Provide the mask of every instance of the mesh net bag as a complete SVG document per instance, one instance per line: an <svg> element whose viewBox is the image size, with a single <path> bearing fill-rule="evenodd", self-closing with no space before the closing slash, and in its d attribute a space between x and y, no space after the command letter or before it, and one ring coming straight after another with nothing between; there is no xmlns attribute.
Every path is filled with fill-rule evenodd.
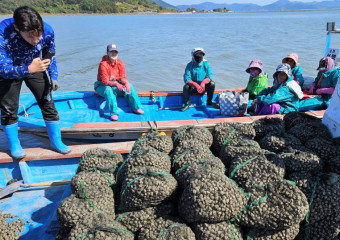
<svg viewBox="0 0 340 240"><path fill-rule="evenodd" d="M241 228L229 222L225 221L224 222L216 223L196 223L192 224L192 228L195 234L197 240L203 240L212 239L216 240L235 239L239 239L239 240L243 239L242 234Z"/></svg>
<svg viewBox="0 0 340 240"><path fill-rule="evenodd" d="M212 133L213 137L212 151L216 156L220 156L221 153L229 142L234 140L243 138L254 139L255 135L255 131L252 124L232 123L220 123L215 126L215 127Z"/></svg>
<svg viewBox="0 0 340 240"><path fill-rule="evenodd" d="M79 189L81 181L85 186L87 188L91 186L91 187L102 186L111 187L115 190L115 182L116 184L114 173L111 171L106 171L98 170L92 169L94 170L83 171L78 173L72 177L71 182L71 187L72 193L76 193Z"/></svg>
<svg viewBox="0 0 340 240"><path fill-rule="evenodd" d="M229 142L227 146L224 148L219 157L222 161L228 170L233 159L240 155L255 156L263 154L268 151L261 149L260 145L256 141L248 139L247 138L243 139L242 138L234 141Z"/></svg>
<svg viewBox="0 0 340 240"><path fill-rule="evenodd" d="M149 149L141 149L130 154L120 166L117 171L117 181L120 182L126 177L127 172L131 171L133 168L140 167L151 167L157 169L158 172L170 172L171 168L171 164L170 157L166 154L162 152L160 152L152 148L147 148Z"/></svg>
<svg viewBox="0 0 340 240"><path fill-rule="evenodd" d="M166 135L162 135L158 133L156 129L151 129L148 133L144 135L137 139L137 140L134 144L131 150L131 154L135 151L139 151L141 149L153 148L160 152L164 153L169 154L173 148L173 143L171 138Z"/></svg>
<svg viewBox="0 0 340 240"><path fill-rule="evenodd" d="M92 239L101 240L115 239L124 240L134 240L134 234L126 229L125 227L118 222L114 221L106 220L102 220L106 217L101 218L99 216L93 219L84 219L76 224L71 230L67 240L76 240L80 239L85 240L94 240Z"/></svg>
<svg viewBox="0 0 340 240"><path fill-rule="evenodd" d="M108 187L103 186L91 187L86 187L81 182L81 186L77 192L64 199L60 204L57 209L57 217L59 222L63 227L68 228L72 228L78 222L82 219L92 219L98 217L98 215L105 215L109 219L113 221L115 217L115 212L114 195L112 189Z"/></svg>
<svg viewBox="0 0 340 240"><path fill-rule="evenodd" d="M301 112L290 112L286 114L285 114L284 118L283 118L285 126L286 131L290 130L293 127L297 125L302 124L309 122L310 123L321 124L321 120L315 117L305 113Z"/></svg>
<svg viewBox="0 0 340 240"><path fill-rule="evenodd" d="M209 171L203 171L199 173L196 173L192 181L185 188L180 199L179 208L179 215L189 223L198 222L214 223L228 220L239 212L247 202L247 195L231 180L225 176Z"/></svg>
<svg viewBox="0 0 340 240"><path fill-rule="evenodd" d="M256 186L249 192L251 195L248 204L235 218L236 222L241 225L253 228L257 228L271 230L281 230L289 228L300 223L307 214L309 206L306 198L302 191L291 182L287 181L276 181L268 184L264 187Z"/></svg>
<svg viewBox="0 0 340 240"><path fill-rule="evenodd" d="M318 156L326 162L329 159L335 158L340 152L340 150L339 145L335 144L333 141L325 139L326 138L317 137L313 137L315 138L310 139L305 142L305 147L311 150L317 154L318 154Z"/></svg>
<svg viewBox="0 0 340 240"><path fill-rule="evenodd" d="M176 193L177 187L177 182L175 178L168 172L159 172L158 169L142 167L136 167L127 173L127 177L123 180L121 190L119 208L119 212L125 212L139 210L154 206L155 206L168 199Z"/></svg>
<svg viewBox="0 0 340 240"><path fill-rule="evenodd" d="M300 146L302 145L301 141L293 135L285 133L279 135L275 132L271 132L264 137L259 141L261 148L265 149L272 152L279 153L283 151L287 148L289 147L293 147Z"/></svg>
<svg viewBox="0 0 340 240"><path fill-rule="evenodd" d="M215 172L220 174L223 175L225 174L225 170L224 165L220 159L216 157L209 157L211 158L195 160L197 161L192 163L191 163L177 170L174 174L174 176L178 182L179 186L183 187L184 188L195 176L195 174L200 172L204 170L209 171Z"/></svg>
<svg viewBox="0 0 340 240"><path fill-rule="evenodd" d="M190 164L199 160L200 159L205 159L209 158L214 157L214 156L210 150L205 148L203 148L189 147L191 148L175 150L171 156L172 167L171 171L175 172L179 169Z"/></svg>
<svg viewBox="0 0 340 240"><path fill-rule="evenodd" d="M285 132L285 125L283 120L279 118L262 118L253 122L253 126L255 130L256 133L255 140L259 140L261 139L269 133L274 133L272 134L280 135Z"/></svg>
<svg viewBox="0 0 340 240"><path fill-rule="evenodd" d="M184 222L179 219L173 217L165 216L164 217L160 217L151 222L146 226L141 229L138 239L141 240L159 239L160 240L176 240L180 239L187 240L195 240L195 235L189 226L187 226Z"/></svg>
<svg viewBox="0 0 340 240"><path fill-rule="evenodd" d="M299 139L302 143L304 143L310 139L314 138L316 136L327 139L331 139L333 137L332 136L327 127L320 122L304 122L306 123L301 123L292 127L291 129L286 132L293 135Z"/></svg>
<svg viewBox="0 0 340 240"><path fill-rule="evenodd" d="M241 154L240 156L235 158L232 163L229 170L229 177L235 181L238 185L246 190L252 188L253 184L259 185L263 186L272 181L278 181L283 180L284 174L285 174L284 165L282 161L278 161L272 162L268 161L266 155L258 155L250 158Z"/></svg>
<svg viewBox="0 0 340 240"><path fill-rule="evenodd" d="M77 173L95 168L110 170L111 169L116 169L116 166L123 162L123 158L121 154L115 152L110 150L99 148L94 148L86 151L82 154L77 171Z"/></svg>
<svg viewBox="0 0 340 240"><path fill-rule="evenodd" d="M314 186L313 191L309 200L310 204L310 211L308 219L310 224L313 224L336 212L340 212L340 201L339 203L340 195L340 175L333 173L321 174L318 179L314 182Z"/></svg>
<svg viewBox="0 0 340 240"><path fill-rule="evenodd" d="M122 213L117 216L116 221L119 222L126 227L130 231L135 233L140 230L143 226L147 226L151 221L159 217L172 214L175 210L175 206L173 204L169 203L164 203L154 207L147 208L142 210L127 212Z"/></svg>
<svg viewBox="0 0 340 240"><path fill-rule="evenodd" d="M300 228L299 224L297 224L283 230L277 230L257 229L250 229L247 235L247 239L256 240L283 240L281 239L288 240L294 240L297 235L298 235Z"/></svg>
<svg viewBox="0 0 340 240"><path fill-rule="evenodd" d="M322 171L323 165L321 160L317 155L313 153L296 150L292 152L286 153L282 153L277 155L278 158L283 160L285 165L287 175L295 172L306 171L312 171L317 172Z"/></svg>
<svg viewBox="0 0 340 240"><path fill-rule="evenodd" d="M188 126L183 126L176 129L172 132L172 136L171 137L173 141L174 147L178 147L176 146L182 141L198 141L202 142L205 146L206 148L210 148L212 144L213 140L212 134L210 132L207 128L190 125Z"/></svg>

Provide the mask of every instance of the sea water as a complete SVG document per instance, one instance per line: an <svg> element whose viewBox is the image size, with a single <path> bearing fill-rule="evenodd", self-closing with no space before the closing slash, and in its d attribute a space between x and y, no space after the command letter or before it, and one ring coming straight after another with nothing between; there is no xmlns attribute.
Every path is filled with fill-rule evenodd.
<svg viewBox="0 0 340 240"><path fill-rule="evenodd" d="M116 43L119 49L119 58L124 61L128 80L132 83L137 91L181 90L183 86L183 74L187 63L191 61L191 50L196 47L202 47L205 51L205 58L209 61L212 68L216 88L232 88L245 87L249 77L245 70L252 59L259 59L263 61L264 70L269 76L269 85L273 81L272 76L276 67L286 55L293 52L299 54L299 62L305 76L316 76L317 72L318 62L323 55L326 41L326 22L337 22L340 28L340 10L329 10L325 11L316 11L264 12L184 14L140 15L92 15L70 16L43 16L44 20L54 28L56 41L56 56L59 74L60 91L93 90L93 84L97 78L98 65L106 51L106 45L110 43ZM31 147L37 144L44 147L40 142L29 140L29 134L21 137L23 147ZM331 47L340 48L340 35L332 37ZM5 149L7 145L4 135L0 132L0 149ZM27 87L23 86L22 93L30 92Z"/></svg>

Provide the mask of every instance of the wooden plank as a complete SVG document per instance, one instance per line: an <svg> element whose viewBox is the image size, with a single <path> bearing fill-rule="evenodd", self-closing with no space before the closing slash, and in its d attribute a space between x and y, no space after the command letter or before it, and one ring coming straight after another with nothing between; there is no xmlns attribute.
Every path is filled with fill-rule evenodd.
<svg viewBox="0 0 340 240"><path fill-rule="evenodd" d="M67 154L61 154L54 151L50 149L38 148L31 148L25 149L26 157L20 161L28 161L43 160L60 159L79 158L85 151L96 147L101 148L109 149L115 151L119 153L128 153L133 145L134 141L129 141L127 142L105 143L97 144L77 145L69 146L71 149L71 153ZM9 155L9 151L4 152L0 152L0 163L17 162L18 161L11 159L13 158Z"/></svg>
<svg viewBox="0 0 340 240"><path fill-rule="evenodd" d="M19 190L21 185L23 184L23 181L21 180L16 182L15 182L1 189L0 190L0 199L6 196Z"/></svg>

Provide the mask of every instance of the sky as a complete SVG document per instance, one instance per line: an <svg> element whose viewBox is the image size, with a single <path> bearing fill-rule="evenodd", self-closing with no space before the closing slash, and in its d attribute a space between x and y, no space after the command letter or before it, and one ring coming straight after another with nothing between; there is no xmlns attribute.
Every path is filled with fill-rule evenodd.
<svg viewBox="0 0 340 240"><path fill-rule="evenodd" d="M236 3L251 3L256 4L261 6L265 5L270 4L277 1L278 0L163 0L163 1L175 6L180 5L184 5L199 4L204 2L223 3L229 4ZM325 1L323 0L290 0L291 2L295 1L302 2L316 2Z"/></svg>

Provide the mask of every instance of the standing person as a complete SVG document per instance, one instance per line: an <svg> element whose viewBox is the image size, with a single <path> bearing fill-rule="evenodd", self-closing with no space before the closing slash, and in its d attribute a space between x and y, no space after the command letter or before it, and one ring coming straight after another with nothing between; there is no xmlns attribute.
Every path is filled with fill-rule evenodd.
<svg viewBox="0 0 340 240"><path fill-rule="evenodd" d="M207 91L207 105L212 105L212 100L215 88L215 84L212 80L213 75L212 70L208 61L204 57L205 53L203 48L194 48L191 53L192 57L192 61L187 64L184 75L184 80L185 84L183 88L184 105L181 109L181 111L185 111L189 108L190 100L190 93L196 93L203 94Z"/></svg>
<svg viewBox="0 0 340 240"><path fill-rule="evenodd" d="M249 79L247 86L245 90L247 92L249 92L249 99L251 100L255 99L258 94L264 89L268 87L268 74L263 71L263 64L261 60L256 59L251 61L251 62L246 70L246 72L250 74Z"/></svg>
<svg viewBox="0 0 340 240"><path fill-rule="evenodd" d="M19 97L22 84L23 81L34 95L42 113L51 143L51 148L60 153L65 154L71 152L70 148L61 141L61 134L59 124L59 116L51 96L51 90L56 91L59 86L57 79L58 75L57 67L55 58L42 60L42 57L46 55L49 50L55 52L54 32L51 26L44 22L38 12L32 8L25 6L17 8L14 12L13 17L3 20L0 24L0 98L1 124L10 145L11 156L16 159L21 159L26 156L18 138L18 115Z"/></svg>
<svg viewBox="0 0 340 240"><path fill-rule="evenodd" d="M320 97L311 98L301 101L300 102L299 110L302 111L315 110L319 110L326 109L329 105L335 88L337 83L340 76L340 69L335 66L334 60L330 57L324 57L320 59L318 69L317 67L318 72L317 76L314 81L309 90L309 94L314 95L320 95Z"/></svg>
<svg viewBox="0 0 340 240"><path fill-rule="evenodd" d="M289 112L298 110L297 106L300 99L302 99L303 95L301 88L292 78L291 70L289 64L285 63L280 65L276 69L276 71L273 75L274 81L275 79L277 83L273 86L265 89L258 94L257 98L253 101L252 105L257 104L257 115L280 114L285 114Z"/></svg>
<svg viewBox="0 0 340 240"><path fill-rule="evenodd" d="M285 63L289 64L291 68L293 79L293 80L297 81L301 88L303 86L304 82L303 73L302 69L299 65L298 60L298 54L294 53L290 53L292 54L288 54L288 56L284 58L283 57L282 64Z"/></svg>
<svg viewBox="0 0 340 240"><path fill-rule="evenodd" d="M100 96L104 97L108 104L110 114L110 118L113 122L118 120L118 108L117 103L116 96L125 96L133 112L137 114L144 114L144 112L141 108L141 104L139 100L138 96L132 84L128 82L126 77L125 66L122 60L118 59L119 50L115 44L108 44L107 47L107 54L103 56L98 68L97 80L94 84L94 89Z"/></svg>

